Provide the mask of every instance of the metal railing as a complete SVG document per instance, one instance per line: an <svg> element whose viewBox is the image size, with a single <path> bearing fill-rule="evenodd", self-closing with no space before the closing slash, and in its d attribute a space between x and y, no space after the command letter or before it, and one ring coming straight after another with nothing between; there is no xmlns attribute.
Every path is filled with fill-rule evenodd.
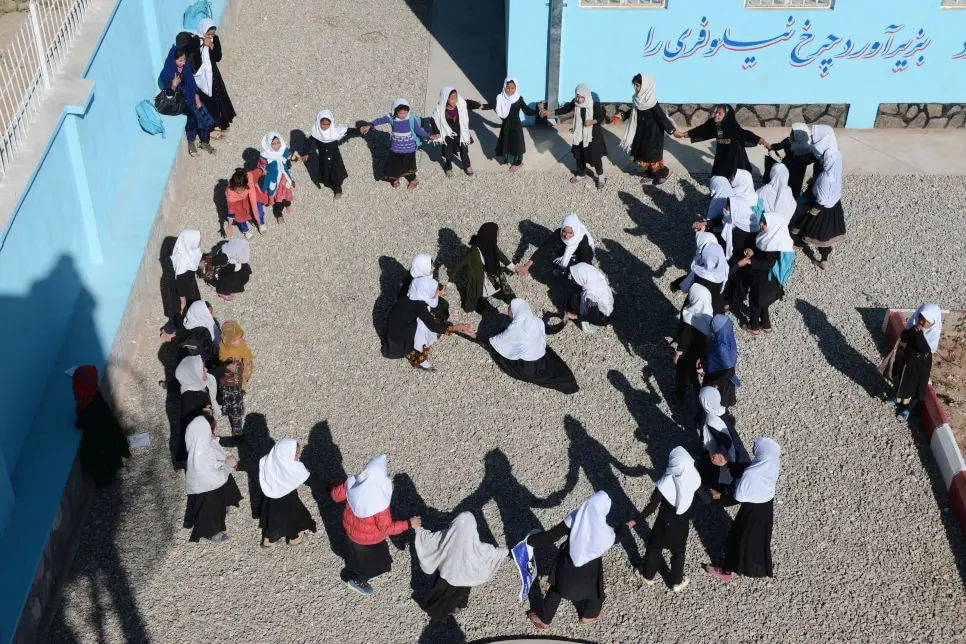
<svg viewBox="0 0 966 644"><path fill-rule="evenodd" d="M0 138L0 176L5 176L26 142L30 127L52 86L54 75L63 64L92 0L31 0L22 25L6 42L0 42L0 121L3 129Z"/></svg>

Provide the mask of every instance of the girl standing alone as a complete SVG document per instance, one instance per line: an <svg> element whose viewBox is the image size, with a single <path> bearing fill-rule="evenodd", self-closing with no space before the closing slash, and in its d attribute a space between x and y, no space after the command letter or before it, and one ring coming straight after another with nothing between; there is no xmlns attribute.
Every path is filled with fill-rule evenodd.
<svg viewBox="0 0 966 644"><path fill-rule="evenodd" d="M923 304L910 316L902 333L896 350L891 379L897 384L894 402L902 418L907 419L920 401L925 399L929 382L934 354L938 350L942 326L942 312L936 304Z"/></svg>
<svg viewBox="0 0 966 644"><path fill-rule="evenodd" d="M506 165L510 166L510 172L517 172L522 165L523 157L526 151L526 147L520 115L521 110L526 116L535 116L539 113L529 106L519 93L519 88L517 79L513 77L508 77L504 80L503 89L496 99L495 110L502 121L499 137L496 146L495 156L504 157Z"/></svg>

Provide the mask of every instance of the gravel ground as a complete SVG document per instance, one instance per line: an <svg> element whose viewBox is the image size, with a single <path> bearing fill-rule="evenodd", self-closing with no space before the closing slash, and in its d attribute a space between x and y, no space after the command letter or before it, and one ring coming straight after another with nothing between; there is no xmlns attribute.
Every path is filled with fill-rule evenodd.
<svg viewBox="0 0 966 644"><path fill-rule="evenodd" d="M477 510L486 539L516 542L531 528L554 525L595 489L611 493L613 521L625 521L645 503L676 444L699 450L690 408L672 409L666 401L674 383L667 338L674 334L680 298L668 290L694 251L688 224L706 205L704 177L678 178L663 188L642 190L630 177L613 176L605 192L567 185L565 172L490 173L446 179L438 167L421 158L423 185L413 194L373 181L373 151L355 139L342 148L351 175L340 203L316 188L298 165L295 212L253 243L253 277L246 293L227 304L208 293L221 320L240 320L256 358L242 458L261 456L274 438L295 437L306 443L304 460L324 483L358 471L373 454L387 452L395 479L394 514L420 513L437 529L456 508ZM784 448L773 544L776 578L719 585L700 572L701 563L721 558L730 512L713 506L700 511L689 545L687 569L693 583L680 597L663 587L639 588L628 561L644 544L616 546L605 560L607 621L580 628L569 604L562 607L550 633L600 642L659 641L954 641L966 631L966 546L946 508L937 508L936 495L946 500L926 446L880 398L878 325L883 307L914 307L926 299L962 309L966 296L960 265L966 230L947 224L965 197L962 179L850 177L845 182L845 203L851 237L824 274L800 258L785 301L774 310L775 335L739 338L743 385L735 411L745 442L769 434ZM323 485L300 492L321 525L303 547L262 550L248 500L229 516L230 545L190 544L183 528L183 473L171 471L165 396L155 383L172 370L170 347L157 348L160 305L142 320L121 410L136 431L150 431L153 445L136 453L121 485L97 498L51 634L54 642L276 642L289 641L454 642L528 632L515 569L507 563L491 583L475 591L458 621L430 627L410 595L426 584L405 540L393 542L394 571L373 582L379 594L369 599L350 593L341 581L339 510L325 499ZM406 362L381 359L374 321L382 321L411 255L435 250L451 266L469 236L487 219L500 223L504 250L524 257L569 212L579 212L598 241L599 263L618 294L614 328L586 337L570 326L549 340L576 372L582 391L570 398L504 377L480 347L460 338L446 338L433 350L434 374L414 373ZM297 41L278 58L252 48L229 47L223 67L241 116L214 158L195 158L184 188L192 197L170 227L199 226L207 243L218 239L212 186L226 177L267 129L307 130L322 101L343 122L381 115L395 96L423 97L428 36L417 15L403 1L344 3L258 0L241 11L235 32L285 34ZM560 287L513 277L512 287L539 311L553 311ZM280 75L270 92L245 93L241 73L251 79ZM480 325L483 336L501 327L507 317L491 311ZM477 322L479 316L463 314L451 296L456 319ZM376 139L376 164L381 165L386 136ZM306 31L305 15L321 17L320 25ZM247 498L247 475L235 474ZM320 35L322 47L301 47Z"/></svg>

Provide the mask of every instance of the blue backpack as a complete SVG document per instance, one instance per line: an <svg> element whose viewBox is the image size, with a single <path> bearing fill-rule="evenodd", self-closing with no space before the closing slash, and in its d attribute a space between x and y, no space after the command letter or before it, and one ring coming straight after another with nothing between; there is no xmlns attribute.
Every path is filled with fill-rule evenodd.
<svg viewBox="0 0 966 644"><path fill-rule="evenodd" d="M777 281L782 286L786 285L793 271L795 254L794 252L781 252L778 259L769 272L768 279Z"/></svg>
<svg viewBox="0 0 966 644"><path fill-rule="evenodd" d="M142 129L150 135L161 134L162 138L165 138L165 128L160 114L155 107L152 100L143 100L137 105L136 110L139 123Z"/></svg>
<svg viewBox="0 0 966 644"><path fill-rule="evenodd" d="M186 9L183 18L183 28L193 34L195 33L201 20L207 18L212 18L213 16L210 0L197 0Z"/></svg>

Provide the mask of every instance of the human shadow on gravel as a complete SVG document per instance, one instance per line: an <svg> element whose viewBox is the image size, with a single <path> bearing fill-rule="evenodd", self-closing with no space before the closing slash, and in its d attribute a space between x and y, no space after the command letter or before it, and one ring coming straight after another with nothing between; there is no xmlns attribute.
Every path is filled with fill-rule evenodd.
<svg viewBox="0 0 966 644"><path fill-rule="evenodd" d="M262 494L259 482L259 460L270 452L275 445L275 441L270 435L266 417L262 414L253 412L246 415L243 427L243 434L241 438L231 437L220 440L222 444L237 446L239 463L238 470L246 472L248 484L248 496L250 501L251 513L252 518L257 520L261 517L259 510L262 498Z"/></svg>
<svg viewBox="0 0 966 644"><path fill-rule="evenodd" d="M418 640L418 644L459 644L466 643L465 634L453 616L448 616L445 620L434 622L429 622L424 629Z"/></svg>
<svg viewBox="0 0 966 644"><path fill-rule="evenodd" d="M436 258L437 272L437 279L439 267L444 266L447 268L447 276L452 282L451 268L465 255L469 248L455 231L447 227L439 229L438 236L438 249Z"/></svg>
<svg viewBox="0 0 966 644"><path fill-rule="evenodd" d="M228 206L226 193L229 183L227 179L219 179L216 183L213 189L212 200L215 208L218 224L218 233L221 238L226 238L230 223L228 219Z"/></svg>
<svg viewBox="0 0 966 644"><path fill-rule="evenodd" d="M360 136L365 142L369 150L371 159L371 169L374 180L381 182L385 180L384 172L384 168L390 145L391 136L388 131L381 130L377 127L373 127L367 134ZM366 125L367 121L360 121L355 124L356 128Z"/></svg>
<svg viewBox="0 0 966 644"><path fill-rule="evenodd" d="M372 317L373 328L381 339L384 330L388 313L397 300L401 284L409 272L399 261L392 257L383 255L379 259L380 274L379 281L379 295L373 306Z"/></svg>
<svg viewBox="0 0 966 644"><path fill-rule="evenodd" d="M442 513L429 507L419 493L410 476L405 473L398 473L393 478L393 489L390 506L392 519L401 520L414 516L421 517L424 527L430 530L438 530L444 528L446 523ZM397 550L409 550L411 571L411 598L422 607L424 598L432 586L432 577L421 570L415 548L415 533L411 529L401 534L390 536L390 541Z"/></svg>
<svg viewBox="0 0 966 644"><path fill-rule="evenodd" d="M243 167L246 172L256 169L261 155L260 151L253 148L246 148L242 153Z"/></svg>
<svg viewBox="0 0 966 644"><path fill-rule="evenodd" d="M322 524L326 532L331 551L344 560L346 550L344 542L345 536L341 523L342 513L342 506L331 500L330 489L345 482L347 477L340 448L334 443L328 421L321 421L313 426L309 433L308 441L304 446L300 460L311 474L307 482L317 506Z"/></svg>
<svg viewBox="0 0 966 644"><path fill-rule="evenodd" d="M164 315L172 324L180 313L180 299L176 290L174 268L170 259L177 241L176 236L168 236L163 239L160 247L159 260L161 267L161 275L159 281L159 289Z"/></svg>
<svg viewBox="0 0 966 644"><path fill-rule="evenodd" d="M618 196L626 208L628 216L635 225L625 230L628 234L645 237L663 252L669 265L687 271L694 254L694 236L690 225L704 214L707 207L706 201L690 182L681 182L686 197L680 201L675 194L659 190L648 192L656 207L648 205L629 192L619 191Z"/></svg>
<svg viewBox="0 0 966 644"><path fill-rule="evenodd" d="M851 344L841 331L832 324L824 311L800 298L795 301L795 307L801 314L804 322L810 333L816 340L820 350L828 363L843 375L864 389L870 397L879 397L885 393L884 382L877 370L878 364L871 361Z"/></svg>

